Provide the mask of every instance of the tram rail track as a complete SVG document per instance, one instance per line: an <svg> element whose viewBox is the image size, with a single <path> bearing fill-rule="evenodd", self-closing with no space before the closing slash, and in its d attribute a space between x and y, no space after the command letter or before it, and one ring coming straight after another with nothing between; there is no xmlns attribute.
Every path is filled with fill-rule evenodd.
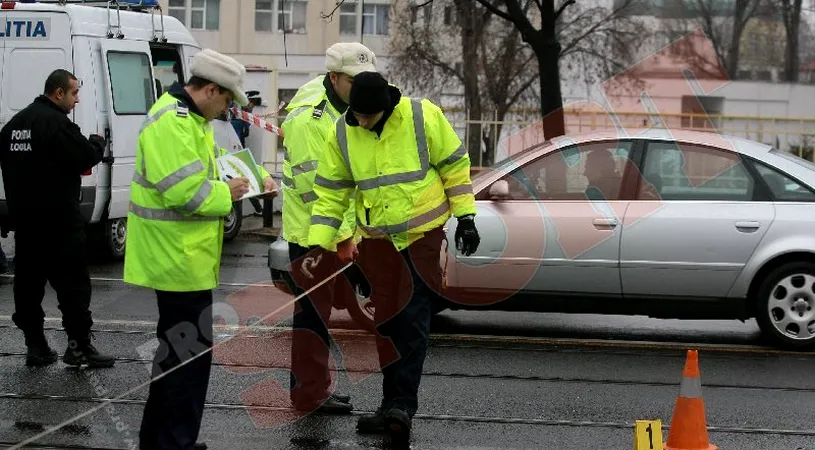
<svg viewBox="0 0 815 450"><path fill-rule="evenodd" d="M679 387L679 381L673 382L634 380L630 379L574 377L483 373L452 372L442 371L424 371L422 377L429 377L459 379L473 379L539 382L571 384L606 385L654 387ZM815 388L790 387L778 386L764 386L753 384L733 384L709 382L705 382L704 386L706 390L715 389L740 390L770 392L788 392L815 393ZM228 373L259 373L278 370L289 370L290 366L281 364L250 364L224 363L213 361L212 367L224 368ZM357 375L367 375L378 374L379 370L351 370L343 368L333 368L331 372ZM114 359L118 363L151 364L152 360L137 358L124 358L118 357ZM16 357L21 359L25 357L25 353L5 352L0 352L0 357ZM0 392L0 399L7 398L17 398L20 394Z"/></svg>
<svg viewBox="0 0 815 450"><path fill-rule="evenodd" d="M559 419L545 419L499 416L482 416L426 413L417 413L413 418L420 420L475 423L575 427L609 428L618 429L631 429L634 425L634 421L604 421ZM800 436L815 436L815 429L798 429L716 426L708 425L708 431L718 433L749 434ZM133 405L144 406L146 400L130 399L118 399L95 397L81 397L46 395L42 395L35 398L24 398L28 400L36 400L55 401L73 403L102 403L107 402L114 405ZM215 403L207 402L204 407L215 410L252 410L287 413L295 409L263 405L228 403ZM355 410L350 413L351 416L359 416L372 413L375 411ZM670 425L663 425L664 429L669 429ZM0 446L5 444L0 441ZM0 393L0 398L4 398Z"/></svg>

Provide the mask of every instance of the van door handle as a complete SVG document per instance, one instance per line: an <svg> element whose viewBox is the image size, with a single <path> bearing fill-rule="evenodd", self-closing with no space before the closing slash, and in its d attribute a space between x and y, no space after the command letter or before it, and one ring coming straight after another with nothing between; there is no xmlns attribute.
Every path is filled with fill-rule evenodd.
<svg viewBox="0 0 815 450"><path fill-rule="evenodd" d="M594 219L593 224L596 228L600 229L609 228L615 228L618 224L618 219Z"/></svg>
<svg viewBox="0 0 815 450"><path fill-rule="evenodd" d="M760 228L760 223L756 221L735 221L735 226L739 231L746 232L753 232Z"/></svg>

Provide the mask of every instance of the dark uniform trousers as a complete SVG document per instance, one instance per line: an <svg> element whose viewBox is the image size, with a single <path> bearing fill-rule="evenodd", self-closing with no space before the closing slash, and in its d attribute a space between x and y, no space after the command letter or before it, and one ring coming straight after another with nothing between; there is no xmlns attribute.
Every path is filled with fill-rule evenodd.
<svg viewBox="0 0 815 450"><path fill-rule="evenodd" d="M440 254L444 233L440 227L429 232L401 252L396 249L391 241L384 239L363 239L359 246L358 262L371 286L371 299L375 307L375 319L377 326L377 346L383 378L383 396L381 407L387 409L396 407L404 410L412 417L418 409L418 392L427 350L432 312L432 300L441 287L442 270L440 264ZM393 355L394 347L397 355Z"/></svg>
<svg viewBox="0 0 815 450"><path fill-rule="evenodd" d="M340 275L330 280L304 297L296 301L293 322L293 335L291 357L290 395L292 402L319 406L331 395L332 385L328 362L330 354L331 338L327 327L336 295L353 295L352 289L344 276ZM307 248L293 243L289 243L289 257L292 264L292 275L294 284L291 288L296 297L325 279L342 267L337 258L336 253L322 250L311 251ZM313 278L309 278L299 271L300 267L305 262ZM312 267L307 260L307 255L312 258L320 258L320 262Z"/></svg>
<svg viewBox="0 0 815 450"><path fill-rule="evenodd" d="M212 359L212 350L198 357L203 351L212 347L213 322L212 315L213 294L211 290L193 292L174 292L156 291L159 316L157 334L160 344L153 361L153 378L178 366L183 362L195 357L196 358L166 376L151 383L148 398L143 415L140 432L140 450L192 450L199 434L209 382Z"/></svg>
<svg viewBox="0 0 815 450"><path fill-rule="evenodd" d="M91 288L85 237L82 229L68 230L40 230L32 227L18 226L15 235L15 268L13 289L15 304L14 323L25 333L35 335L42 332L45 315L42 306L46 283L50 282L57 294L58 303L63 319L62 323L70 341L88 341L93 323L90 310Z"/></svg>

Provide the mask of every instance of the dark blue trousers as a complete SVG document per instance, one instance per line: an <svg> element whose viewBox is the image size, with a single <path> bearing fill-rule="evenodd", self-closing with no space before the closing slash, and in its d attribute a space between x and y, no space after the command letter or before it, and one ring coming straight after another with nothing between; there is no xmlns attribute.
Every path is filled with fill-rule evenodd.
<svg viewBox="0 0 815 450"><path fill-rule="evenodd" d="M441 268L438 261L444 235L442 228L433 230L401 252L397 251L390 241L382 239L365 239L359 245L359 263L372 288L372 300L375 306L375 317L378 332L377 345L383 378L381 408L398 408L404 410L412 417L418 409L418 395L428 344L432 312L432 302L441 285Z"/></svg>
<svg viewBox="0 0 815 450"><path fill-rule="evenodd" d="M192 450L198 438L209 381L213 353L209 351L150 385L149 395L144 411L140 432L140 450ZM153 362L153 378L175 367L212 347L212 290L193 292L172 292L156 291L159 314L157 333L160 344Z"/></svg>

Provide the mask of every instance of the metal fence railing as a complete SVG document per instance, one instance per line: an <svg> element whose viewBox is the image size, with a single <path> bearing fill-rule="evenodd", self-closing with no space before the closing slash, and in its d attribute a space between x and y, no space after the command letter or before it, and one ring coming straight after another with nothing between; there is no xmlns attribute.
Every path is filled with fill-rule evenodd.
<svg viewBox="0 0 815 450"><path fill-rule="evenodd" d="M619 127L631 130L655 127L662 127L673 129L713 132L750 139L767 144L809 160L814 160L813 147L815 147L815 118L762 117L725 115L681 114L661 114L657 116L639 112L625 112L612 115L604 112L567 110L565 114L566 133L571 134L588 132L594 130L612 130ZM496 159L508 156L506 149L502 148L508 138L520 134L531 127L537 127L538 132L522 133L530 136L522 140L522 146L530 146L543 138L540 129L540 121L473 121L451 118L451 123L457 130L466 144L470 129L469 124L477 123L488 130L482 130L482 134L494 137L491 147L496 149ZM501 134L494 133L500 124ZM514 153L518 150L514 147L510 153ZM482 150L487 148L482 141ZM478 161L479 166L485 161Z"/></svg>
<svg viewBox="0 0 815 450"><path fill-rule="evenodd" d="M789 152L811 161L815 160L813 149L815 145L815 118L765 117L726 115L684 114L666 114L652 115L645 112L617 112L613 116L605 112L593 111L565 110L566 134L589 132L593 130L612 130L620 126L629 129L638 129L656 127L665 127L671 129L706 131L741 137L771 145L782 151ZM469 142L470 124L481 124L481 134L482 158L478 161L473 161L473 166L483 166L491 161L484 160L484 152L488 147L482 136L491 136L489 147L496 150L493 161L509 155L502 147L507 139L535 126L540 127L540 120L487 120L475 121L463 119L462 114L448 113L448 119L465 144ZM271 153L274 157L266 160L267 164L273 164L275 171L282 171L282 139L275 139ZM266 117L272 123L282 123L282 117ZM536 143L530 140L524 140L524 146ZM542 139L542 134L540 136L531 139ZM500 133L496 132L500 126Z"/></svg>

